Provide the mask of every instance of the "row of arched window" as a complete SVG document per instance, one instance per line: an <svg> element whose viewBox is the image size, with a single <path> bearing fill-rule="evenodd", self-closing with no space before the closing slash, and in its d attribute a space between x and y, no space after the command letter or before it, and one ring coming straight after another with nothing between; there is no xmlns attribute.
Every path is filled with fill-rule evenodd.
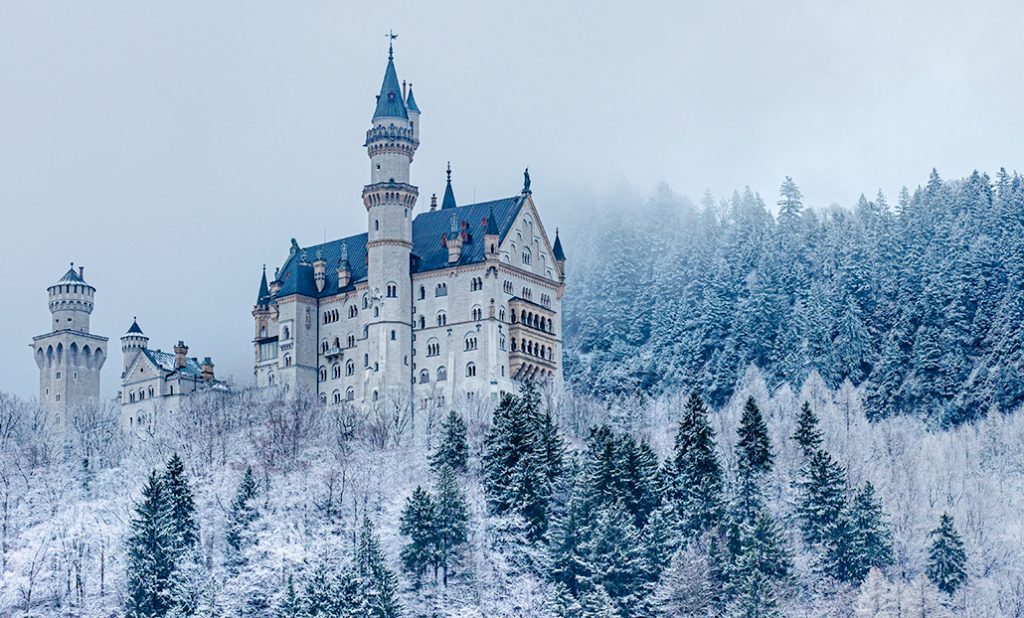
<svg viewBox="0 0 1024 618"><path fill-rule="evenodd" d="M140 388L137 393L133 391L128 393L129 397L129 402L144 401L147 397L147 393L149 398L153 398L155 394L154 388L151 386L146 389Z"/></svg>
<svg viewBox="0 0 1024 618"><path fill-rule="evenodd" d="M512 352L520 352L546 360L553 360L553 349L548 346L521 338L517 346L517 342L514 338L512 341Z"/></svg>
<svg viewBox="0 0 1024 618"><path fill-rule="evenodd" d="M518 317L518 322L523 325L548 333L554 333L553 326L553 320L539 314L522 309ZM517 315L513 310L512 315L512 324L517 323Z"/></svg>

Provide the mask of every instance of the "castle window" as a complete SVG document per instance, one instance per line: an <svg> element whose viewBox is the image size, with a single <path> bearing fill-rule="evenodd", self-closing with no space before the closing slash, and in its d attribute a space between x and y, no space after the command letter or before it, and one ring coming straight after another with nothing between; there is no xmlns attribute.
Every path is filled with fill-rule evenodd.
<svg viewBox="0 0 1024 618"><path fill-rule="evenodd" d="M135 394L134 392L130 392L129 395L129 402L135 402Z"/></svg>
<svg viewBox="0 0 1024 618"><path fill-rule="evenodd" d="M440 346L439 342L435 339L431 339L427 344L427 356L429 357L440 356Z"/></svg>
<svg viewBox="0 0 1024 618"><path fill-rule="evenodd" d="M419 288L418 297L421 300L425 299L426 295L425 287L421 285Z"/></svg>
<svg viewBox="0 0 1024 618"><path fill-rule="evenodd" d="M333 348L336 350L340 349L340 341L338 337L333 338Z"/></svg>
<svg viewBox="0 0 1024 618"><path fill-rule="evenodd" d="M324 405L327 403L327 397L326 393L320 393L319 398L321 404Z"/></svg>
<svg viewBox="0 0 1024 618"><path fill-rule="evenodd" d="M435 290L435 296L438 297L447 296L447 287L445 283L438 283Z"/></svg>
<svg viewBox="0 0 1024 618"><path fill-rule="evenodd" d="M148 395L151 399L154 395L154 390L152 386L151 385L148 389Z"/></svg>
<svg viewBox="0 0 1024 618"><path fill-rule="evenodd" d="M282 339L287 340L290 338L290 331L288 327L289 326L284 326L282 332L283 334Z"/></svg>
<svg viewBox="0 0 1024 618"><path fill-rule="evenodd" d="M341 395L340 391L336 390L333 393L333 401L336 405L341 403Z"/></svg>
<svg viewBox="0 0 1024 618"><path fill-rule="evenodd" d="M465 351L477 350L477 339L475 335L468 335L465 340Z"/></svg>
<svg viewBox="0 0 1024 618"><path fill-rule="evenodd" d="M482 319L482 308L478 306L472 309L472 318L474 321L478 321Z"/></svg>
<svg viewBox="0 0 1024 618"><path fill-rule="evenodd" d="M397 340L396 339L396 332L395 330L391 330L390 333L390 339L393 341Z"/></svg>
<svg viewBox="0 0 1024 618"><path fill-rule="evenodd" d="M348 315L349 319L354 318L358 315L358 310L357 306L353 304L349 306Z"/></svg>
<svg viewBox="0 0 1024 618"><path fill-rule="evenodd" d="M506 311L504 307L500 307L499 309L498 316L500 321L505 321L506 319Z"/></svg>
<svg viewBox="0 0 1024 618"><path fill-rule="evenodd" d="M524 248L522 254L522 261L524 265L530 265L532 261L532 256L531 252L528 248Z"/></svg>
<svg viewBox="0 0 1024 618"><path fill-rule="evenodd" d="M364 354L364 364L363 362L364 368L365 368L369 367L368 354Z"/></svg>
<svg viewBox="0 0 1024 618"><path fill-rule="evenodd" d="M336 363L332 365L332 378L336 379L341 377L341 368L340 364ZM325 376L326 378L326 371Z"/></svg>
<svg viewBox="0 0 1024 618"><path fill-rule="evenodd" d="M379 317L380 313L380 308L378 307L374 307L374 318Z"/></svg>
<svg viewBox="0 0 1024 618"><path fill-rule="evenodd" d="M346 391L346 400L349 401L353 401L354 399L354 390L352 387L348 387Z"/></svg>
<svg viewBox="0 0 1024 618"><path fill-rule="evenodd" d="M375 231L379 231L379 220L375 220L374 223L374 227Z"/></svg>
<svg viewBox="0 0 1024 618"><path fill-rule="evenodd" d="M362 336L364 339L368 338L368 326L364 325L362 331Z"/></svg>
<svg viewBox="0 0 1024 618"><path fill-rule="evenodd" d="M483 282L482 278L478 277L474 277L471 281L471 291L478 291L483 289Z"/></svg>
<svg viewBox="0 0 1024 618"><path fill-rule="evenodd" d="M355 364L353 360L349 359L346 363L345 370L346 376L350 376L354 375L355 369Z"/></svg>
<svg viewBox="0 0 1024 618"><path fill-rule="evenodd" d="M444 366L440 366L437 370L437 381L447 381L447 371Z"/></svg>
<svg viewBox="0 0 1024 618"><path fill-rule="evenodd" d="M506 348L506 338L502 335L499 340L499 347L503 352Z"/></svg>
<svg viewBox="0 0 1024 618"><path fill-rule="evenodd" d="M367 309L369 306L369 299L368 294L364 293L362 299L362 305L363 309ZM350 311L350 317L354 317L351 313Z"/></svg>
<svg viewBox="0 0 1024 618"><path fill-rule="evenodd" d="M355 338L354 334L349 334L347 337L347 347L351 348L355 346Z"/></svg>
<svg viewBox="0 0 1024 618"><path fill-rule="evenodd" d="M377 401L379 400L379 395L378 391L374 390L372 396L372 400L376 402Z"/></svg>
<svg viewBox="0 0 1024 618"><path fill-rule="evenodd" d="M260 335L260 337L265 337L266 335L266 328L265 326L261 326L259 331Z"/></svg>
<svg viewBox="0 0 1024 618"><path fill-rule="evenodd" d="M437 326L445 326L447 323L446 314L442 311L438 313L436 318Z"/></svg>
<svg viewBox="0 0 1024 618"><path fill-rule="evenodd" d="M326 339L321 342L321 354L325 354L328 352L329 348L329 344L327 340Z"/></svg>
<svg viewBox="0 0 1024 618"><path fill-rule="evenodd" d="M429 382L429 372L427 369L423 369L420 373L419 381L422 385Z"/></svg>
<svg viewBox="0 0 1024 618"><path fill-rule="evenodd" d="M55 379L59 380L61 377L61 371L57 371L55 375Z"/></svg>
<svg viewBox="0 0 1024 618"><path fill-rule="evenodd" d="M475 363L471 362L466 365L466 377L476 377L476 367Z"/></svg>
<svg viewBox="0 0 1024 618"><path fill-rule="evenodd" d="M514 294L514 287L512 281L506 280L503 285L504 292L510 294Z"/></svg>
<svg viewBox="0 0 1024 618"><path fill-rule="evenodd" d="M289 355L285 355L284 358L284 363L285 367L290 367L292 362L291 356Z"/></svg>
<svg viewBox="0 0 1024 618"><path fill-rule="evenodd" d="M420 315L418 319L419 328L424 330L425 326L425 316L421 315Z"/></svg>
<svg viewBox="0 0 1024 618"><path fill-rule="evenodd" d="M392 298L397 298L397 284L393 283L388 283L386 289L386 293L387 297Z"/></svg>
<svg viewBox="0 0 1024 618"><path fill-rule="evenodd" d="M327 370L325 366L320 366L319 369L319 378L320 382L325 382L327 379Z"/></svg>

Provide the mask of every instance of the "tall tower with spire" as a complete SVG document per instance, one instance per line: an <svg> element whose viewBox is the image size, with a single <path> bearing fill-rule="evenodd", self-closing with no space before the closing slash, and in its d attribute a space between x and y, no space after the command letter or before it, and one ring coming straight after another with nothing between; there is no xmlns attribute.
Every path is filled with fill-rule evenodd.
<svg viewBox="0 0 1024 618"><path fill-rule="evenodd" d="M52 318L52 332L33 338L32 348L40 374L40 404L55 413L54 423L62 430L75 407L100 400L100 372L107 355L107 339L90 333L90 317L93 310L96 288L84 281L84 267L75 268L73 262L68 271L55 283L48 288L49 306Z"/></svg>
<svg viewBox="0 0 1024 618"><path fill-rule="evenodd" d="M400 398L406 390L411 394L412 358L412 300L410 290L410 268L413 212L419 189L410 182L411 163L419 144L418 136L420 112L410 88L406 94L399 81L394 62L393 43L389 47L386 70L365 144L370 161L370 182L363 188L362 197L368 216L367 259L368 300L362 310L370 312L365 321L367 337L366 390L375 401L386 395ZM397 392L387 393L386 387Z"/></svg>

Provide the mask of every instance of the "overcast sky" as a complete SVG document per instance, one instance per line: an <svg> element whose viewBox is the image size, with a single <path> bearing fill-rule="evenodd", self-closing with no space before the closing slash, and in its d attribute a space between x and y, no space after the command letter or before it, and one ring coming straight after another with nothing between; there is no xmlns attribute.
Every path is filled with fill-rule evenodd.
<svg viewBox="0 0 1024 618"><path fill-rule="evenodd" d="M136 314L153 347L170 348L180 337L195 356L213 355L219 375L251 380L252 309L262 263L280 264L294 235L302 245L366 230L360 194L370 168L362 144L386 63L386 31L395 29L398 76L413 83L422 114L422 143L412 169L424 207L430 193L443 190L444 162L451 159L457 198L464 203L517 193L524 165L530 165L536 199L549 229L562 223L567 252L572 253L571 210L588 207L583 197L626 185L643 194L663 180L678 192L699 198L706 188L721 196L747 184L773 201L783 176L794 176L810 205L852 204L860 194L922 184L933 165L945 177L964 176L972 170L1024 169L1022 2L1011 0L957 1L551 2L186 2L0 0L0 195L4 305L0 329L0 390L35 397L39 378L27 344L50 326L45 291L74 261L86 266L86 279L98 288L92 331L111 338L111 356L104 370L104 396L116 393L121 363L118 339Z"/></svg>

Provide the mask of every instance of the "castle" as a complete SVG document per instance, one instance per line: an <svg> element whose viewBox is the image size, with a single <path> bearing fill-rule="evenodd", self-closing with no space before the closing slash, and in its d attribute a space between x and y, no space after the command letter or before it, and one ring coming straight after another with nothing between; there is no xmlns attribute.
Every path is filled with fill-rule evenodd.
<svg viewBox="0 0 1024 618"><path fill-rule="evenodd" d="M323 403L407 401L416 406L441 405L460 397L496 396L515 389L516 380L562 380L561 299L564 291L565 257L557 232L552 242L541 221L532 195L528 170L520 193L503 199L463 205L457 204L449 170L440 208L433 197L428 211L413 215L420 192L410 179L411 162L419 145L421 112L411 89L398 81L393 50L389 45L388 61L365 144L370 161L370 180L361 193L367 216L367 233L302 248L293 238L287 258L268 284L265 267L254 307L254 373L258 386L277 386L317 395Z"/></svg>
<svg viewBox="0 0 1024 618"><path fill-rule="evenodd" d="M35 359L40 372L39 402L54 413L54 423L60 429L64 428L75 406L98 401L100 394L100 372L107 355L107 338L90 333L90 317L94 307L96 288L84 281L84 267L76 269L73 262L68 271L55 283L48 288L49 308L52 318L52 332L33 338L32 346Z"/></svg>

